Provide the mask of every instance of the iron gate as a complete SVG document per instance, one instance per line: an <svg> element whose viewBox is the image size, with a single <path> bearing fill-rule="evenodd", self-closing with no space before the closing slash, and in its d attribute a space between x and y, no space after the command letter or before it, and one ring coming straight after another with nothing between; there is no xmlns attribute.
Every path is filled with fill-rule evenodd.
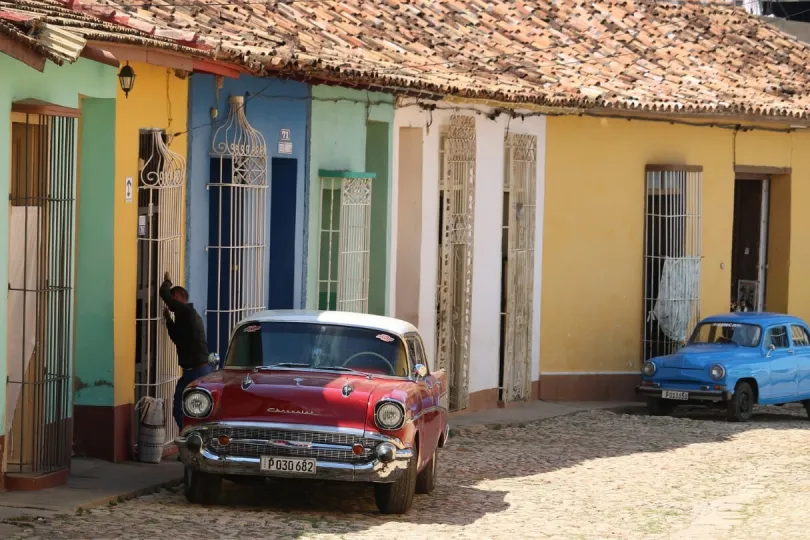
<svg viewBox="0 0 810 540"><path fill-rule="evenodd" d="M73 303L75 252L75 189L76 116L56 116L22 111L12 106L12 146L10 190L9 266L7 348L8 373L7 418L8 472L45 473L69 467L72 454L72 405Z"/></svg>
<svg viewBox="0 0 810 540"><path fill-rule="evenodd" d="M186 167L185 159L168 147L165 132L160 129L148 129L140 131L139 150L138 210L138 282L136 304L135 394L137 403L146 397L163 399L166 431L165 444L171 444L178 430L172 415L173 393L180 373L175 347L168 334L162 315L163 304L158 295L164 272L169 272L173 280L177 280L182 276L181 259L181 244L183 240L182 221ZM138 441L139 421L135 421L135 441ZM136 407L136 417L142 412Z"/></svg>
<svg viewBox="0 0 810 540"><path fill-rule="evenodd" d="M442 138L441 148L440 195L440 254L437 317L437 367L447 370L449 385L447 406L449 410L459 410L467 407L469 390L468 385L470 350L470 330L472 286L474 195L476 166L476 143L475 118L455 115L451 119L448 131Z"/></svg>
<svg viewBox="0 0 810 540"><path fill-rule="evenodd" d="M267 147L263 135L249 124L245 112L244 96L229 96L229 113L213 134L212 145L211 177L207 187L209 191L209 265L207 322L209 347L223 358L231 331L241 319L265 308L267 299L266 277L267 229Z"/></svg>
<svg viewBox="0 0 810 540"><path fill-rule="evenodd" d="M505 272L505 305L502 352L503 356L503 371L502 400L507 402L530 399L531 395L531 353L533 298L533 290L536 201L536 156L537 140L535 136L511 133L506 140L504 190L504 196L509 205L505 207L508 222L506 243L507 257Z"/></svg>
<svg viewBox="0 0 810 540"><path fill-rule="evenodd" d="M700 311L700 281L702 250L701 241L702 191L702 168L690 166L651 166L647 166L645 188L645 232L642 360L673 353L684 344L698 320Z"/></svg>
<svg viewBox="0 0 810 540"><path fill-rule="evenodd" d="M321 195L321 230L318 266L319 272L319 309L368 313L369 270L372 181L374 175L370 173L336 173L330 176L330 171L320 171Z"/></svg>

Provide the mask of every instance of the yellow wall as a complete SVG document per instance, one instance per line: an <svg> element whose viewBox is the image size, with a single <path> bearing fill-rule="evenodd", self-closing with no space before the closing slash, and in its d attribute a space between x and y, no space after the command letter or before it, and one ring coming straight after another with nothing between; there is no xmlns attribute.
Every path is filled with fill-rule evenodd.
<svg viewBox="0 0 810 540"><path fill-rule="evenodd" d="M114 267L115 271L114 308L115 358L115 406L134 402L135 320L137 264L137 193L139 128L164 128L168 134L185 131L187 127L188 95L188 81L175 76L173 70L141 63L130 63L136 75L134 88L126 99L119 86L116 109L116 133L115 242ZM184 134L171 141L170 148L186 158L187 140ZM133 199L131 203L125 203L125 180L128 176L133 178ZM182 246L181 251L181 260L185 259Z"/></svg>
<svg viewBox="0 0 810 540"><path fill-rule="evenodd" d="M793 314L810 319L810 282L804 276L810 275L810 212L796 211L810 206L810 133L737 132L719 128L685 126L633 120L572 117L548 118L547 131L540 372L593 372L628 371L640 368L642 318L645 176L646 164L686 164L703 166L703 187L701 316L729 311L732 226L733 221L735 145L737 165L793 168L789 178L779 177L771 184L781 193L790 192L792 212L773 209L771 222L789 233L789 271L788 310Z"/></svg>

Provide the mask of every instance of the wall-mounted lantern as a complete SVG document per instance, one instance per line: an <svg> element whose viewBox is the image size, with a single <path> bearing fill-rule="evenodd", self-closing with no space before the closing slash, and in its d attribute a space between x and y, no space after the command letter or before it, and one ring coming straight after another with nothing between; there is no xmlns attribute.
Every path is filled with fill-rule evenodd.
<svg viewBox="0 0 810 540"><path fill-rule="evenodd" d="M125 94L125 98L128 98L128 94L132 89L134 85L135 77L134 71L127 62L125 66L121 68L118 76L121 88Z"/></svg>

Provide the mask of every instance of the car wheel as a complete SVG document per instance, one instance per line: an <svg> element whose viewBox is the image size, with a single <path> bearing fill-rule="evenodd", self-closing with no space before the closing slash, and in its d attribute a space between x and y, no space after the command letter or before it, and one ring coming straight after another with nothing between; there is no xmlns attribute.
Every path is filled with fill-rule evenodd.
<svg viewBox="0 0 810 540"><path fill-rule="evenodd" d="M803 404L808 416L809 419L810 417L810 400L809 400L802 401L802 405Z"/></svg>
<svg viewBox="0 0 810 540"><path fill-rule="evenodd" d="M403 514L407 512L411 506L414 498L417 476L417 457L414 455L405 473L393 483L378 483L374 484L375 494L375 501L380 512L384 514Z"/></svg>
<svg viewBox="0 0 810 540"><path fill-rule="evenodd" d="M737 385L733 396L727 405L727 417L729 421L736 422L745 422L749 421L753 413L754 401L754 393L749 383L742 382Z"/></svg>
<svg viewBox="0 0 810 540"><path fill-rule="evenodd" d="M184 493L187 499L187 500L191 501L191 471L188 467L184 467Z"/></svg>
<svg viewBox="0 0 810 540"><path fill-rule="evenodd" d="M656 398L648 398L647 403L647 408L649 415L654 416L667 416L671 414L674 409L674 405L662 399Z"/></svg>
<svg viewBox="0 0 810 540"><path fill-rule="evenodd" d="M437 483L437 470L438 448L434 453L429 462L426 464L421 473L418 474L415 491L419 494L429 494L433 492Z"/></svg>
<svg viewBox="0 0 810 540"><path fill-rule="evenodd" d="M212 505L217 503L221 491L222 477L219 475L197 471L186 468L188 481L186 489L186 494L188 501L194 504Z"/></svg>

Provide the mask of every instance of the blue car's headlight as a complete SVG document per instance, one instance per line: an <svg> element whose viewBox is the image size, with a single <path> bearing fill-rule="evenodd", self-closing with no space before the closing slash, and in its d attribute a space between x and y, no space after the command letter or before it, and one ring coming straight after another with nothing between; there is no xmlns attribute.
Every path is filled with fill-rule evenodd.
<svg viewBox="0 0 810 540"><path fill-rule="evenodd" d="M725 376L726 372L724 366L720 365L711 366L710 375L713 380L720 380Z"/></svg>
<svg viewBox="0 0 810 540"><path fill-rule="evenodd" d="M656 370L656 367L654 363L650 361L644 363L642 370L643 375L648 376L646 377L651 377L655 374Z"/></svg>

